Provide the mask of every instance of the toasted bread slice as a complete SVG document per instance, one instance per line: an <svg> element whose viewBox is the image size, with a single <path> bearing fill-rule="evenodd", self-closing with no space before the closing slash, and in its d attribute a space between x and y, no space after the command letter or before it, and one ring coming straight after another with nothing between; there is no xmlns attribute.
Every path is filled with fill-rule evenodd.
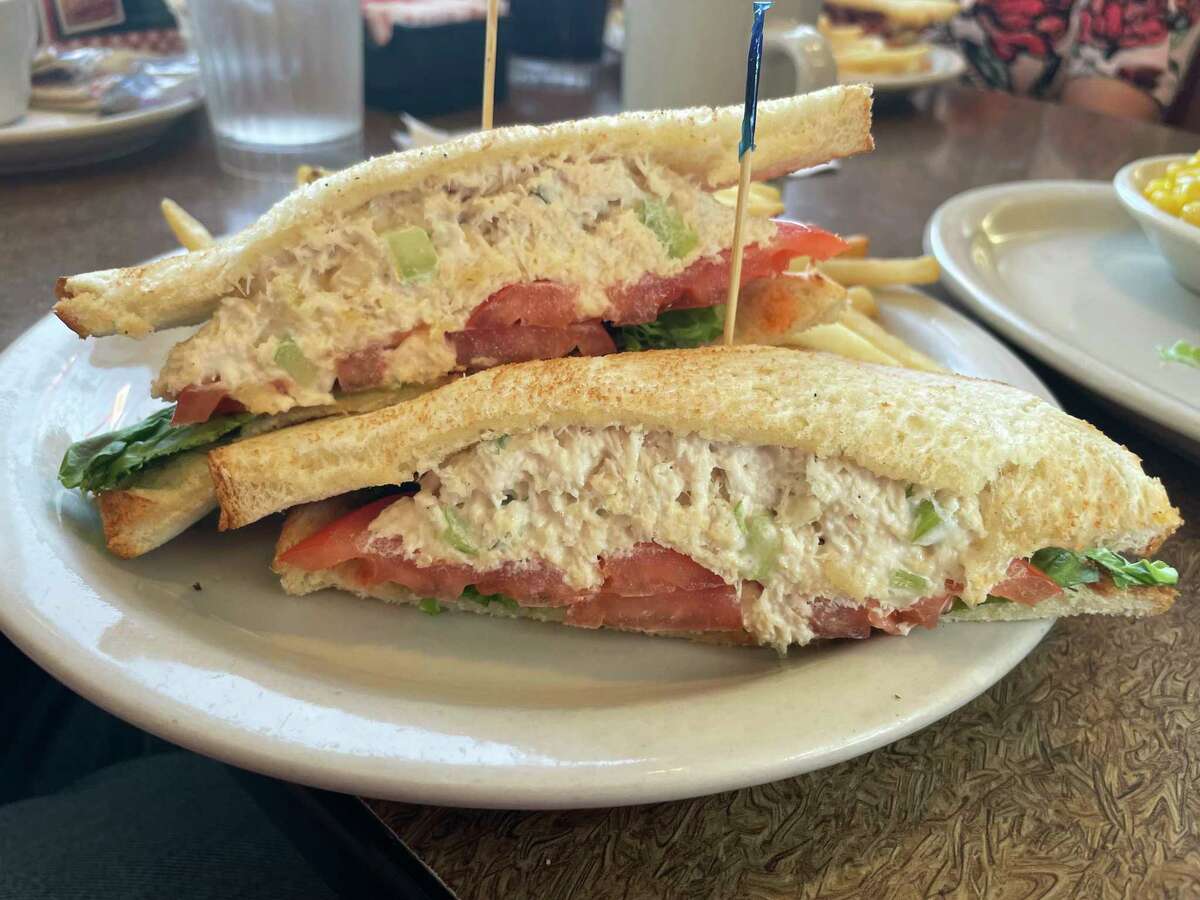
<svg viewBox="0 0 1200 900"><path fill-rule="evenodd" d="M216 509L217 503L208 467L206 450L195 450L182 453L135 475L119 489L100 492L96 498L107 547L116 556L127 559L137 557L165 544ZM241 438L263 434L315 419L364 413L420 396L428 387L411 386L397 391L370 391L344 395L332 406L307 408L253 420L241 429Z"/></svg>
<svg viewBox="0 0 1200 900"><path fill-rule="evenodd" d="M737 182L741 105L717 109L705 108L593 118L542 127L518 126L469 135L442 145L379 157L298 188L249 228L216 243L210 248L125 269L114 269L59 278L54 312L79 336L121 334L140 337L154 330L201 322L210 317L223 296L234 295L265 258L287 248L297 234L325 217L352 211L383 195L411 189L452 172L497 165L532 154L546 157L564 152L645 155L712 189ZM754 156L755 178L762 179L873 148L870 132L871 89L861 86L840 86L804 95L761 102L758 111L758 141Z"/></svg>
<svg viewBox="0 0 1200 900"><path fill-rule="evenodd" d="M862 467L876 476L978 499L984 538L968 547L963 559L966 581L963 597L981 601L1012 559L1024 559L1046 546L1152 551L1181 523L1160 482L1143 474L1138 459L1093 427L1022 391L994 382L856 363L824 354L750 346L625 354L595 359L571 358L507 366L464 378L401 407L347 420L310 424L215 450L209 457L225 528L237 527L282 509L372 486L402 483L432 468L451 455L501 433L516 434L544 427L624 428L698 436L710 441L791 448Z"/></svg>

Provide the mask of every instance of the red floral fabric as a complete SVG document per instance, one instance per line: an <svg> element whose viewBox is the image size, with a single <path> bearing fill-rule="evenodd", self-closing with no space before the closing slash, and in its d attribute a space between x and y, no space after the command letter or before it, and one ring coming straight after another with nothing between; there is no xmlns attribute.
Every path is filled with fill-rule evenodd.
<svg viewBox="0 0 1200 900"><path fill-rule="evenodd" d="M963 0L963 13L949 27L970 63L974 79L994 88L1048 98L1057 97L1068 79L1102 75L1122 80L1148 93L1166 107L1174 97L1182 76L1200 51L1200 0L967 0Z"/></svg>

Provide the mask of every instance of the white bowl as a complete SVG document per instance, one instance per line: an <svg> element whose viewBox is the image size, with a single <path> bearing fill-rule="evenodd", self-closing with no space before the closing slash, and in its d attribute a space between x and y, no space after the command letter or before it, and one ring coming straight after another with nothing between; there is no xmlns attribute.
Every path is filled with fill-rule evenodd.
<svg viewBox="0 0 1200 900"><path fill-rule="evenodd" d="M1159 209L1141 194L1147 182L1163 175L1168 164L1189 158L1184 153L1145 158L1126 165L1114 177L1113 184L1120 202L1139 224L1152 244L1156 247L1167 262L1172 274L1180 283L1200 294L1200 227L1188 223Z"/></svg>

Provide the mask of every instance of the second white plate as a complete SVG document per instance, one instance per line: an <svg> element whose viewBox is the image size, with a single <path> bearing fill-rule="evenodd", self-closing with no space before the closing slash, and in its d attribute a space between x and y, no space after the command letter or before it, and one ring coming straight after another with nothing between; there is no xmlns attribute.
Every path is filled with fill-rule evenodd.
<svg viewBox="0 0 1200 900"><path fill-rule="evenodd" d="M889 743L946 715L996 682L1037 644L1052 623L958 624L912 635L804 648L782 659L770 650L729 648L464 615L429 616L331 592L296 598L283 594L268 568L278 521L219 535L210 520L143 559L122 562L104 553L92 504L56 485L55 472L68 441L141 418L153 407L146 386L174 335L81 342L54 319L44 320L0 356L0 539L5 547L0 593L0 628L46 669L89 699L152 732L197 751L280 778L359 794L435 804L526 808L604 806L662 801L766 782L829 765ZM961 315L920 293L882 292L884 324L925 352L969 374L999 379L1047 397L1037 378L1001 343Z"/></svg>
<svg viewBox="0 0 1200 900"><path fill-rule="evenodd" d="M200 96L184 96L168 103L115 115L102 117L97 114L53 111L33 109L15 123L0 128L0 174L47 170L108 160L140 150L157 140L175 120L196 108L202 102Z"/></svg>
<svg viewBox="0 0 1200 900"><path fill-rule="evenodd" d="M966 62L955 49L933 44L930 49L930 68L924 71L898 74L870 74L844 73L838 78L841 84L865 83L873 85L876 92L881 94L898 93L905 93L955 80L965 71Z"/></svg>
<svg viewBox="0 0 1200 900"><path fill-rule="evenodd" d="M944 203L931 217L925 236L926 249L940 261L944 282L965 304L1012 341L1086 387L1192 441L1200 442L1200 369L1162 362L1157 349L1181 339L1200 344L1200 297L1174 281L1164 261L1120 205L1109 183L1070 181L1037 181L997 185L965 192Z"/></svg>

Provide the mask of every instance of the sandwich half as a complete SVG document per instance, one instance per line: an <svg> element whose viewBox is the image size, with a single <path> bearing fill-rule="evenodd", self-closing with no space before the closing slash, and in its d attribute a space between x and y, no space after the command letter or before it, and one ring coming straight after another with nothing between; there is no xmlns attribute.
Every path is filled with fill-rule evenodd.
<svg viewBox="0 0 1200 900"><path fill-rule="evenodd" d="M1092 613L1147 615L1164 611L1174 599L1175 570L1146 559L1181 522L1159 481L1145 476L1136 457L1088 425L1019 390L993 382L856 363L824 354L749 346L563 359L506 366L461 379L406 404L351 419L313 423L217 449L208 457L226 529L292 507L274 562L288 592L301 593L331 586L436 612L449 609L533 617L585 628L606 627L785 648L819 638L864 637L876 630L900 635L943 618L1020 618Z"/></svg>
<svg viewBox="0 0 1200 900"><path fill-rule="evenodd" d="M182 324L201 324L197 332L173 348L154 382L154 396L176 402L174 424L193 424L229 413L273 414L332 403L337 392L431 383L452 374L519 360L612 353L666 317L690 317L700 327L657 329L665 341L699 342L717 335L727 283L733 214L711 191L736 182L741 106L595 118L544 127L521 126L472 135L445 144L373 159L298 189L246 230L202 250L132 268L89 273L59 279L55 313L79 335L142 334ZM870 88L846 86L760 103L754 176L760 179L870 149ZM748 222L743 281L777 277L797 255L823 259L845 248L839 238L813 227L759 217Z"/></svg>
<svg viewBox="0 0 1200 900"><path fill-rule="evenodd" d="M839 25L855 25L861 27L865 33L878 35L894 46L915 43L927 29L952 19L962 9L956 0L825 0L823 9L830 22Z"/></svg>
<svg viewBox="0 0 1200 900"><path fill-rule="evenodd" d="M299 189L248 229L205 249L140 266L61 278L55 313L81 336L139 335L178 324L202 324L197 332L174 347L154 383L153 394L175 405L121 431L88 438L69 448L59 480L96 495L108 546L117 556L135 556L159 546L211 511L215 503L202 454L209 448L309 419L372 410L437 384L449 375L512 360L703 344L721 334L733 214L711 191L734 180L740 108L617 116L549 126L501 129L432 148L378 158ZM761 106L756 178L870 149L870 90L852 86L766 103ZM786 268L795 256L828 257L846 245L820 229L760 217L752 221L743 279L756 282L750 300L770 299L773 322L802 318L818 307L831 316L841 299Z"/></svg>

